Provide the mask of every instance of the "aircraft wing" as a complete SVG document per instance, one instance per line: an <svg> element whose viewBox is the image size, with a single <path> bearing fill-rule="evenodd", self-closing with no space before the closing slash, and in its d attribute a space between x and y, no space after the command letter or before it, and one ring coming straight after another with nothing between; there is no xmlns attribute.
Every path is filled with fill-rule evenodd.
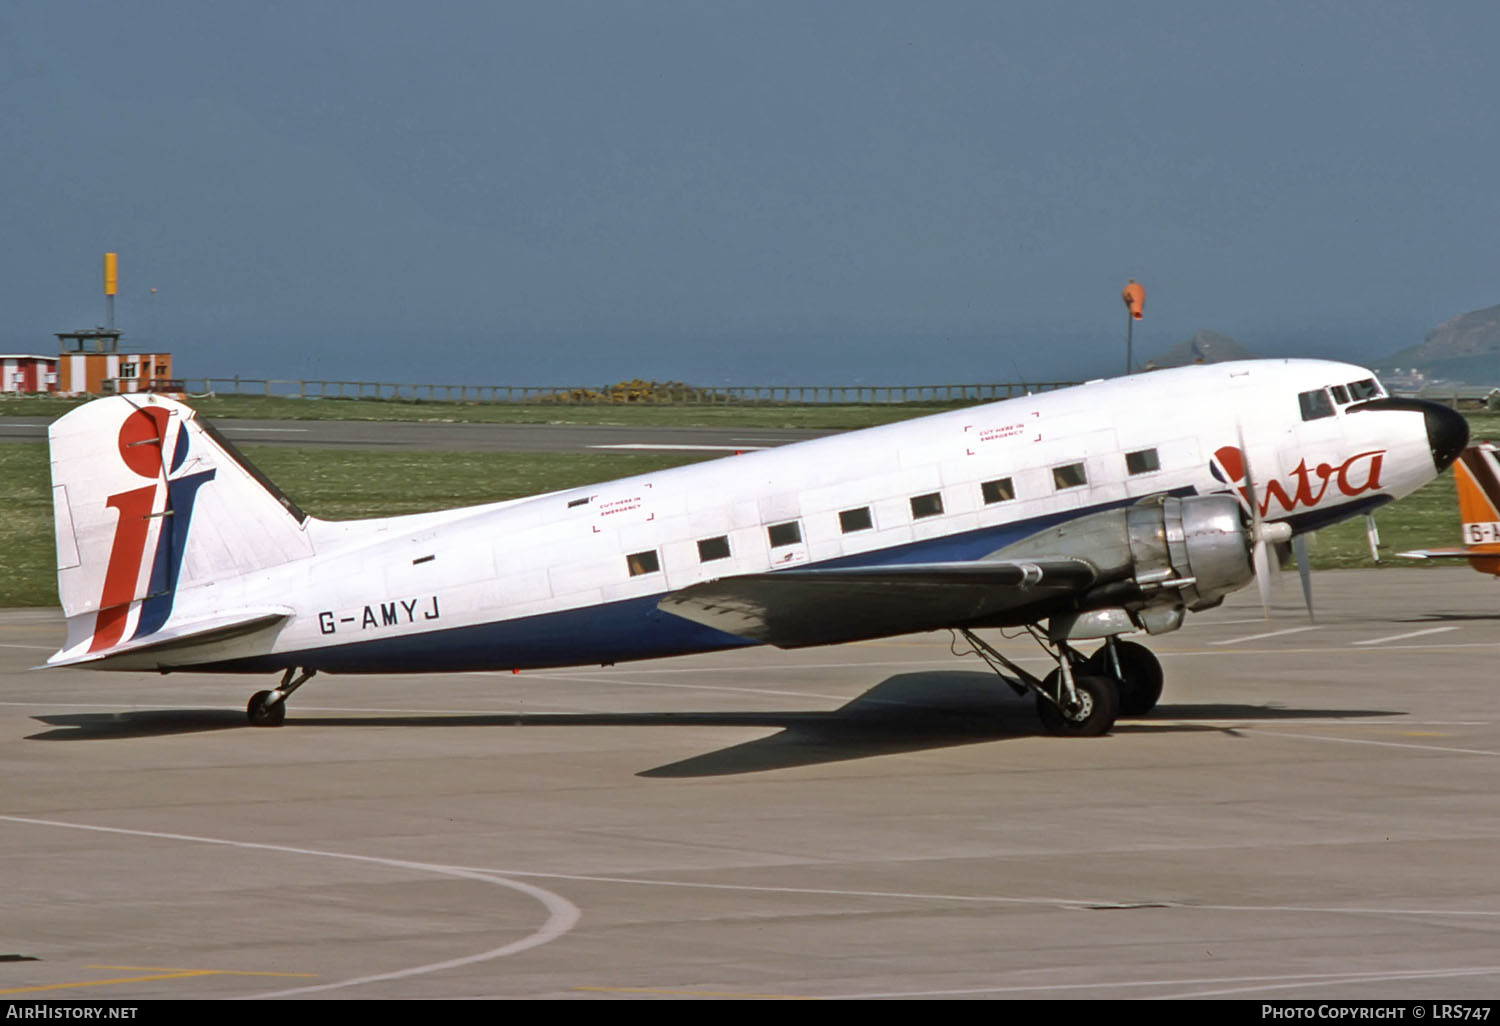
<svg viewBox="0 0 1500 1026"><path fill-rule="evenodd" d="M1020 610L1038 610L1038 616L1096 582L1099 573L1091 563L1077 557L1030 560L992 560L830 569L794 569L730 577L701 583L667 594L658 602L659 609L730 634L784 648L831 644L955 626L980 625L991 621L1024 622L1036 616L1014 617Z"/></svg>

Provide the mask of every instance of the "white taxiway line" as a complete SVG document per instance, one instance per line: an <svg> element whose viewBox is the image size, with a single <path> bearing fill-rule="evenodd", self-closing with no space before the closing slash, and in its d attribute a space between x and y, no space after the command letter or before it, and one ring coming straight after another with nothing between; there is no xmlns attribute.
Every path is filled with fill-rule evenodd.
<svg viewBox="0 0 1500 1026"><path fill-rule="evenodd" d="M1260 640L1321 629L1317 626L1302 626L1257 634L1231 639L1209 642L1210 645L1222 646L1238 644L1245 642Z"/></svg>
<svg viewBox="0 0 1500 1026"><path fill-rule="evenodd" d="M249 995L253 998L283 997L338 989L369 983L411 977L502 957L548 943L572 930L581 918L580 910L562 896L534 885L506 878L493 872L446 865L265 843L247 842L211 837L91 825L71 822L12 816L0 816L0 821L211 845L360 862L474 880L510 889L528 895L544 906L548 914L544 924L529 935L495 949L449 960L324 984L306 986L270 993Z"/></svg>
<svg viewBox="0 0 1500 1026"><path fill-rule="evenodd" d="M1247 730L1260 735L1301 740L1319 741L1332 743L1408 749L1436 753L1475 755L1494 757L1500 756L1500 752L1489 750L1463 748L1403 742L1382 741L1365 738L1348 738L1267 730L1248 725Z"/></svg>
<svg viewBox="0 0 1500 1026"><path fill-rule="evenodd" d="M1376 645L1418 637L1457 630L1457 626L1443 626L1378 638L1355 642L1351 644L1362 646Z"/></svg>

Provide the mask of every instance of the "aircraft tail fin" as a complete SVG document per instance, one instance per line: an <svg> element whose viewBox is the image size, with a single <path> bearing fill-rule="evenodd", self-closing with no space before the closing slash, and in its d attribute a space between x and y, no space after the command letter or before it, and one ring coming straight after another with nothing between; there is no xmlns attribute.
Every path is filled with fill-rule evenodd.
<svg viewBox="0 0 1500 1026"><path fill-rule="evenodd" d="M1458 498L1463 543L1461 547L1413 550L1397 554L1409 558L1466 558L1474 569L1486 573L1500 575L1500 448L1489 442L1482 441L1467 446L1453 465Z"/></svg>
<svg viewBox="0 0 1500 1026"><path fill-rule="evenodd" d="M175 614L196 618L224 612L216 607L233 600L221 587L210 602L203 590L185 613L178 596L206 584L222 585L244 574L277 566L313 553L304 514L187 405L156 395L121 395L85 404L51 424L49 435L60 601L68 622L68 641L53 661L137 646L168 626Z"/></svg>
<svg viewBox="0 0 1500 1026"><path fill-rule="evenodd" d="M1454 466L1464 544L1469 551L1471 567L1482 572L1500 574L1500 462L1497 458L1497 446L1488 442L1480 442L1465 448Z"/></svg>

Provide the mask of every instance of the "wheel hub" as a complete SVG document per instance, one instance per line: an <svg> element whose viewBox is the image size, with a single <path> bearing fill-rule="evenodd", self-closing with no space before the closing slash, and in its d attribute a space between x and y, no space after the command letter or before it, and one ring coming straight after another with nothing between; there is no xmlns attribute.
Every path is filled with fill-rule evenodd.
<svg viewBox="0 0 1500 1026"><path fill-rule="evenodd" d="M1093 697L1086 691L1079 688L1076 692L1076 701L1067 708L1065 713L1069 719L1075 722L1081 722L1086 721L1093 711L1094 705Z"/></svg>

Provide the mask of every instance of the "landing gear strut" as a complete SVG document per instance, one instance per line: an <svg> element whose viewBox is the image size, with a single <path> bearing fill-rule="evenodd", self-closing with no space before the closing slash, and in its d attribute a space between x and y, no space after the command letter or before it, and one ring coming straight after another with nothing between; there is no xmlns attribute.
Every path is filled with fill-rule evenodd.
<svg viewBox="0 0 1500 1026"><path fill-rule="evenodd" d="M254 694L247 705L247 719L254 726L274 727L282 725L286 715L286 699L298 688L316 674L316 669L306 669L298 676L295 668L287 668L279 685L275 690L261 691Z"/></svg>
<svg viewBox="0 0 1500 1026"><path fill-rule="evenodd" d="M1035 628L1027 627L1029 631L1057 661L1058 666L1044 679L1039 679L1013 662L969 630L960 628L959 633L972 645L975 652L1018 694L1033 693L1042 725L1051 733L1072 736L1100 736L1110 731L1118 714L1119 704L1116 680L1094 668L1064 641L1050 643Z"/></svg>

